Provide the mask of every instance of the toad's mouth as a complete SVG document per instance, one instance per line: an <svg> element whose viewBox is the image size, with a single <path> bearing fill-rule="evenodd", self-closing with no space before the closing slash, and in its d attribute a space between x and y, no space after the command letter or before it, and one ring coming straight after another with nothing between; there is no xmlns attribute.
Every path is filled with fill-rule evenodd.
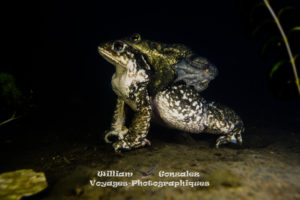
<svg viewBox="0 0 300 200"><path fill-rule="evenodd" d="M99 54L107 61L112 64L114 65L116 64L121 64L116 62L118 61L115 59L114 58L114 57L111 52L108 51L104 48L100 46L99 45L98 50Z"/></svg>
<svg viewBox="0 0 300 200"><path fill-rule="evenodd" d="M114 54L104 48L100 46L99 45L98 50L99 54L107 61L113 65L116 66L116 65L119 66L126 68L128 67L122 62L118 59L117 60L117 56L113 55Z"/></svg>

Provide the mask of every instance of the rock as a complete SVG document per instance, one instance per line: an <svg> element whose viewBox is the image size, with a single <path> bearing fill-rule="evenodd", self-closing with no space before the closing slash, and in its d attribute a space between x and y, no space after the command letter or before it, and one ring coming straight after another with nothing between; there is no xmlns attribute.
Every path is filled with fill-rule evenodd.
<svg viewBox="0 0 300 200"><path fill-rule="evenodd" d="M22 198L23 197L30 196L39 192L43 190L48 186L46 178L44 173L42 172L36 172L31 169L22 169L20 170L13 171L11 172L7 172L0 174L0 199L3 200L18 200Z"/></svg>

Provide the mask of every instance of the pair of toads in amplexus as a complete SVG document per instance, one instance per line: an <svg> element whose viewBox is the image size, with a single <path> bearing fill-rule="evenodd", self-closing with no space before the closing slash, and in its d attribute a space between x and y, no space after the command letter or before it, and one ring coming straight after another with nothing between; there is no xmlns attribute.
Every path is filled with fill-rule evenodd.
<svg viewBox="0 0 300 200"><path fill-rule="evenodd" d="M113 116L110 130L106 131L105 141L112 144L111 137L117 137L117 139L112 145L115 151L118 152L129 150L146 146L151 144L147 137L149 130L151 121L158 122L168 127L192 133L207 133L219 135L216 141L216 148L223 144L230 143L237 143L242 144L242 138L241 134L244 130L244 126L240 117L231 109L215 102L205 100L200 94L218 74L217 67L205 58L198 55L193 51L184 45L180 44L166 44L143 39L138 33L131 36L116 40L103 43L98 48L100 55L111 64L114 65L116 70L112 77L111 84L113 90L117 96L117 102ZM134 111L134 115L128 127L125 126L126 118L126 108L127 106Z"/></svg>

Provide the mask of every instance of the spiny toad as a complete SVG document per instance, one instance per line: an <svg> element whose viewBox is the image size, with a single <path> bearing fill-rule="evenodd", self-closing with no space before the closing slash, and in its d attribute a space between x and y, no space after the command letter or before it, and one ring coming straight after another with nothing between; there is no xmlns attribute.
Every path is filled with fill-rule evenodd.
<svg viewBox="0 0 300 200"><path fill-rule="evenodd" d="M169 81L166 86L162 87L154 92L151 90L156 68L154 66L146 52L144 52L123 40L117 40L113 42L108 42L101 44L98 48L100 55L117 68L112 78L112 89L118 95L117 103L112 122L111 129L106 135L106 141L109 142L107 137L111 135L117 135L120 139L113 144L115 151L128 150L148 145L150 145L150 141L146 138L149 130L151 118L159 118L166 126L193 133L206 132L221 135L216 142L216 147L229 142L238 143L242 143L241 133L244 129L242 120L234 111L224 106L212 102L208 102L200 96L196 87L182 81L176 82ZM125 115L124 106L126 103L135 113L134 117L129 128L125 127ZM201 72L206 69L200 68Z"/></svg>

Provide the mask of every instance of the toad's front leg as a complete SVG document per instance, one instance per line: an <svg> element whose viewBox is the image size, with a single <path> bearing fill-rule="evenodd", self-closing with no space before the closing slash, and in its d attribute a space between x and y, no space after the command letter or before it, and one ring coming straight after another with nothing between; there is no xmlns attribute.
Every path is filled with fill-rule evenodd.
<svg viewBox="0 0 300 200"><path fill-rule="evenodd" d="M140 93L137 103L137 110L134 117L132 122L128 130L129 134L125 135L124 139L118 141L113 144L113 146L116 152L118 152L122 150L130 150L130 149L142 147L146 145L150 145L150 141L146 139L150 126L150 122L151 118L152 110L149 97L146 91L144 91L141 95Z"/></svg>
<svg viewBox="0 0 300 200"><path fill-rule="evenodd" d="M124 127L125 121L125 115L124 102L122 99L118 98L111 125L111 129L106 133L105 138L104 138L107 143L111 143L111 140L110 142L109 137L114 136L118 136L119 141L120 140L124 138L124 135L126 135L128 131L128 130L125 125Z"/></svg>

